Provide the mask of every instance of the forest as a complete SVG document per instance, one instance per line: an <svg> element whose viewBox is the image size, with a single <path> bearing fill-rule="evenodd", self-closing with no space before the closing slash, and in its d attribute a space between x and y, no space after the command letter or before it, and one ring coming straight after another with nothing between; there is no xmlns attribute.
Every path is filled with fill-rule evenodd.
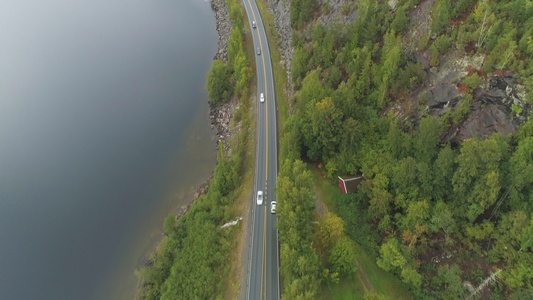
<svg viewBox="0 0 533 300"><path fill-rule="evenodd" d="M514 132L447 140L445 136L473 118L473 108L491 105L476 97L498 76L509 76L526 92L521 104L511 103L507 112L515 118L533 103L533 2L524 0L454 0L344 1L334 21L323 22L335 7L330 1L292 0L290 4L293 55L291 81L296 94L289 101L293 112L282 128L278 188L278 209L282 290L283 299L315 299L320 286L331 286L356 272L351 244L353 240L375 256L379 267L393 274L407 285L415 299L533 299L533 121L527 116ZM440 70L451 58L458 57L482 57L480 68L470 66L456 82L459 100L444 113L432 113L423 98L413 96L428 84L430 70ZM313 188L308 166L318 166L325 177L335 184L339 175L362 175L364 179L357 191L333 198L338 216L330 214L318 221L318 230L311 224L316 221ZM430 5L430 27L412 43L412 20L422 5ZM367 299L387 299L382 295L368 295ZM427 61L421 59L426 53Z"/></svg>

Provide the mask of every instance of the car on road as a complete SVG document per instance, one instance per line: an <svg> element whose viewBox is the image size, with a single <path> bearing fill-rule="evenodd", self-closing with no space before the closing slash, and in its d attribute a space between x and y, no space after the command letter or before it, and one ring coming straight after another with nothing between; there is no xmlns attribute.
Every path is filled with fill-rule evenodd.
<svg viewBox="0 0 533 300"><path fill-rule="evenodd" d="M261 55L261 51L260 47L257 47L256 50L257 55Z"/></svg>
<svg viewBox="0 0 533 300"><path fill-rule="evenodd" d="M262 92L260 95L260 102L264 102L265 101L264 96L264 95Z"/></svg>
<svg viewBox="0 0 533 300"><path fill-rule="evenodd" d="M271 204L271 213L274 214L276 213L276 206L277 202L276 201L272 201Z"/></svg>
<svg viewBox="0 0 533 300"><path fill-rule="evenodd" d="M263 201L263 191L258 191L257 194L257 205L262 205Z"/></svg>
<svg viewBox="0 0 533 300"><path fill-rule="evenodd" d="M252 26L255 30L256 26L256 22L254 21L252 21Z"/></svg>

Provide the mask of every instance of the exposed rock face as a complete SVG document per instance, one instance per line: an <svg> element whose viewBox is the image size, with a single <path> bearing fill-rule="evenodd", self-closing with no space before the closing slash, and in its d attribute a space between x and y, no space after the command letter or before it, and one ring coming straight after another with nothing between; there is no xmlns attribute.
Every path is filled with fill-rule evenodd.
<svg viewBox="0 0 533 300"><path fill-rule="evenodd" d="M285 68L290 74L292 57L294 52L293 46L291 48L292 32L292 28L290 24L290 11L289 7L290 1L276 0L268 0L270 14L271 12L275 18L275 25L278 32L279 41L279 45L277 45L280 49L283 61L282 63Z"/></svg>
<svg viewBox="0 0 533 300"><path fill-rule="evenodd" d="M446 55L440 58L440 64L432 68L429 63L430 54L428 44L421 43L422 39L429 39L430 44L437 36L431 32L432 8L436 0L423 0L409 13L410 27L404 36L405 46L404 52L420 62L426 71L427 79L418 89L412 92L412 103L404 107L394 103L391 108L397 116L402 116L415 124L427 113L440 117L446 112L455 110L457 105L464 96L464 90L457 90L461 85L463 79L469 75L469 70L480 70L486 57L482 54L469 55L460 47L452 48ZM495 132L506 134L515 132L526 120L532 107L525 101L525 91L515 78L509 75L500 76L496 75L481 87L475 90L470 112L463 123L452 126L443 138L443 142L459 142L465 139L473 137L485 138ZM290 0L266 0L270 11L275 17L275 24L279 37L279 47L282 57L282 62L290 82L291 76L291 62L294 50L291 45L292 31L290 24ZM335 22L347 24L353 22L357 16L357 6L354 2L342 0L318 0L318 11L313 22L322 22L326 27ZM387 0L390 9L394 10L399 2L395 0ZM292 86L288 86L285 91L290 98L293 94ZM426 108L422 110L415 109L422 106ZM303 28L303 33L305 36L307 28Z"/></svg>
<svg viewBox="0 0 533 300"><path fill-rule="evenodd" d="M411 24L405 36L406 47L410 52L416 49L419 42L422 37L427 34L428 36L430 33L430 29L432 12L432 8L436 0L422 0L415 9L411 11L409 15L410 23Z"/></svg>
<svg viewBox="0 0 533 300"><path fill-rule="evenodd" d="M436 67L431 67L429 63L430 54L428 48L418 49L420 41L423 36L429 37L430 41L435 38L431 33L430 26L432 21L430 12L436 0L423 0L410 14L411 25L404 37L407 52L412 54L423 66L427 74L427 79L414 94L415 107L422 105L426 106L426 110L410 113L416 116L414 121L423 117L426 112L432 115L441 116L446 112L455 110L457 105L464 96L462 92L458 90L464 78L474 71L481 69L485 59L483 54L468 55L463 49L453 48L440 59L441 63ZM495 75L486 83L474 91L472 104L469 113L462 124L452 126L443 137L443 142L458 143L465 139L474 137L485 138L495 132L506 134L513 133L525 122L530 110L530 106L525 100L525 92L523 87L517 84L517 79L509 75L501 76ZM396 114L409 114L409 111L401 111Z"/></svg>
<svg viewBox="0 0 533 300"><path fill-rule="evenodd" d="M496 132L504 134L508 134L516 132L521 125L526 121L531 109L531 105L521 100L518 95L522 87L516 84L516 79L511 76L501 76L495 75L489 82L489 86L487 89L479 88L474 91L474 101L471 108L471 112L467 119L459 128L454 140L459 141L473 137L486 138L491 134ZM514 105L515 109L511 109Z"/></svg>
<svg viewBox="0 0 533 300"><path fill-rule="evenodd" d="M344 24L348 24L354 21L357 13L356 6L357 3L354 1L338 0L319 0L318 2L320 7L322 7L319 19L317 20L325 24L329 24L335 21Z"/></svg>
<svg viewBox="0 0 533 300"><path fill-rule="evenodd" d="M425 101L427 106L431 109L434 110L441 108L447 107L451 104L453 106L462 98L457 89L457 83L460 78L458 72L452 69L441 72L435 72L435 70L430 70L428 73L428 89L423 92L419 95L419 101L424 102ZM426 97L426 99L420 99L422 97Z"/></svg>
<svg viewBox="0 0 533 300"><path fill-rule="evenodd" d="M269 11L275 17L275 26L277 30L279 39L278 41L278 45L273 45L279 49L281 55L281 59L280 63L287 73L287 77L290 83L285 88L285 93L290 99L294 92L292 87L290 84L291 78L291 65L294 49L291 45L292 39L292 28L290 22L290 0L267 0Z"/></svg>

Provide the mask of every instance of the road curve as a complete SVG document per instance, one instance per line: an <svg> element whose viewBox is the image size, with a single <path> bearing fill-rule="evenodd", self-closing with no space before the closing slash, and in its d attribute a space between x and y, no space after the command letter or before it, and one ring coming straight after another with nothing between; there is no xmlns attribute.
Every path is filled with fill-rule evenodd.
<svg viewBox="0 0 533 300"><path fill-rule="evenodd" d="M256 158L254 189L252 204L252 241L249 271L249 278L246 298L252 300L280 299L279 274L279 258L278 235L275 225L277 219L275 214L271 213L271 202L276 200L275 190L277 175L277 148L276 107L273 72L270 52L264 25L255 0L243 0L252 33L254 47L257 78L257 135ZM263 205L256 205L256 195L259 190L264 192ZM259 102L261 92L264 94L265 102ZM252 21L256 23L256 28L252 28ZM258 47L261 54L257 54Z"/></svg>

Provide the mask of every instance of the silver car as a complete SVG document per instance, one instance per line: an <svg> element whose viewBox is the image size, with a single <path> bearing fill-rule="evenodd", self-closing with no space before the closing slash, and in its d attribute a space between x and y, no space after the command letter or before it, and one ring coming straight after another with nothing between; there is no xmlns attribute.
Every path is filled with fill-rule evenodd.
<svg viewBox="0 0 533 300"><path fill-rule="evenodd" d="M276 201L272 201L271 204L271 213L274 214L276 213L276 206L277 202Z"/></svg>

